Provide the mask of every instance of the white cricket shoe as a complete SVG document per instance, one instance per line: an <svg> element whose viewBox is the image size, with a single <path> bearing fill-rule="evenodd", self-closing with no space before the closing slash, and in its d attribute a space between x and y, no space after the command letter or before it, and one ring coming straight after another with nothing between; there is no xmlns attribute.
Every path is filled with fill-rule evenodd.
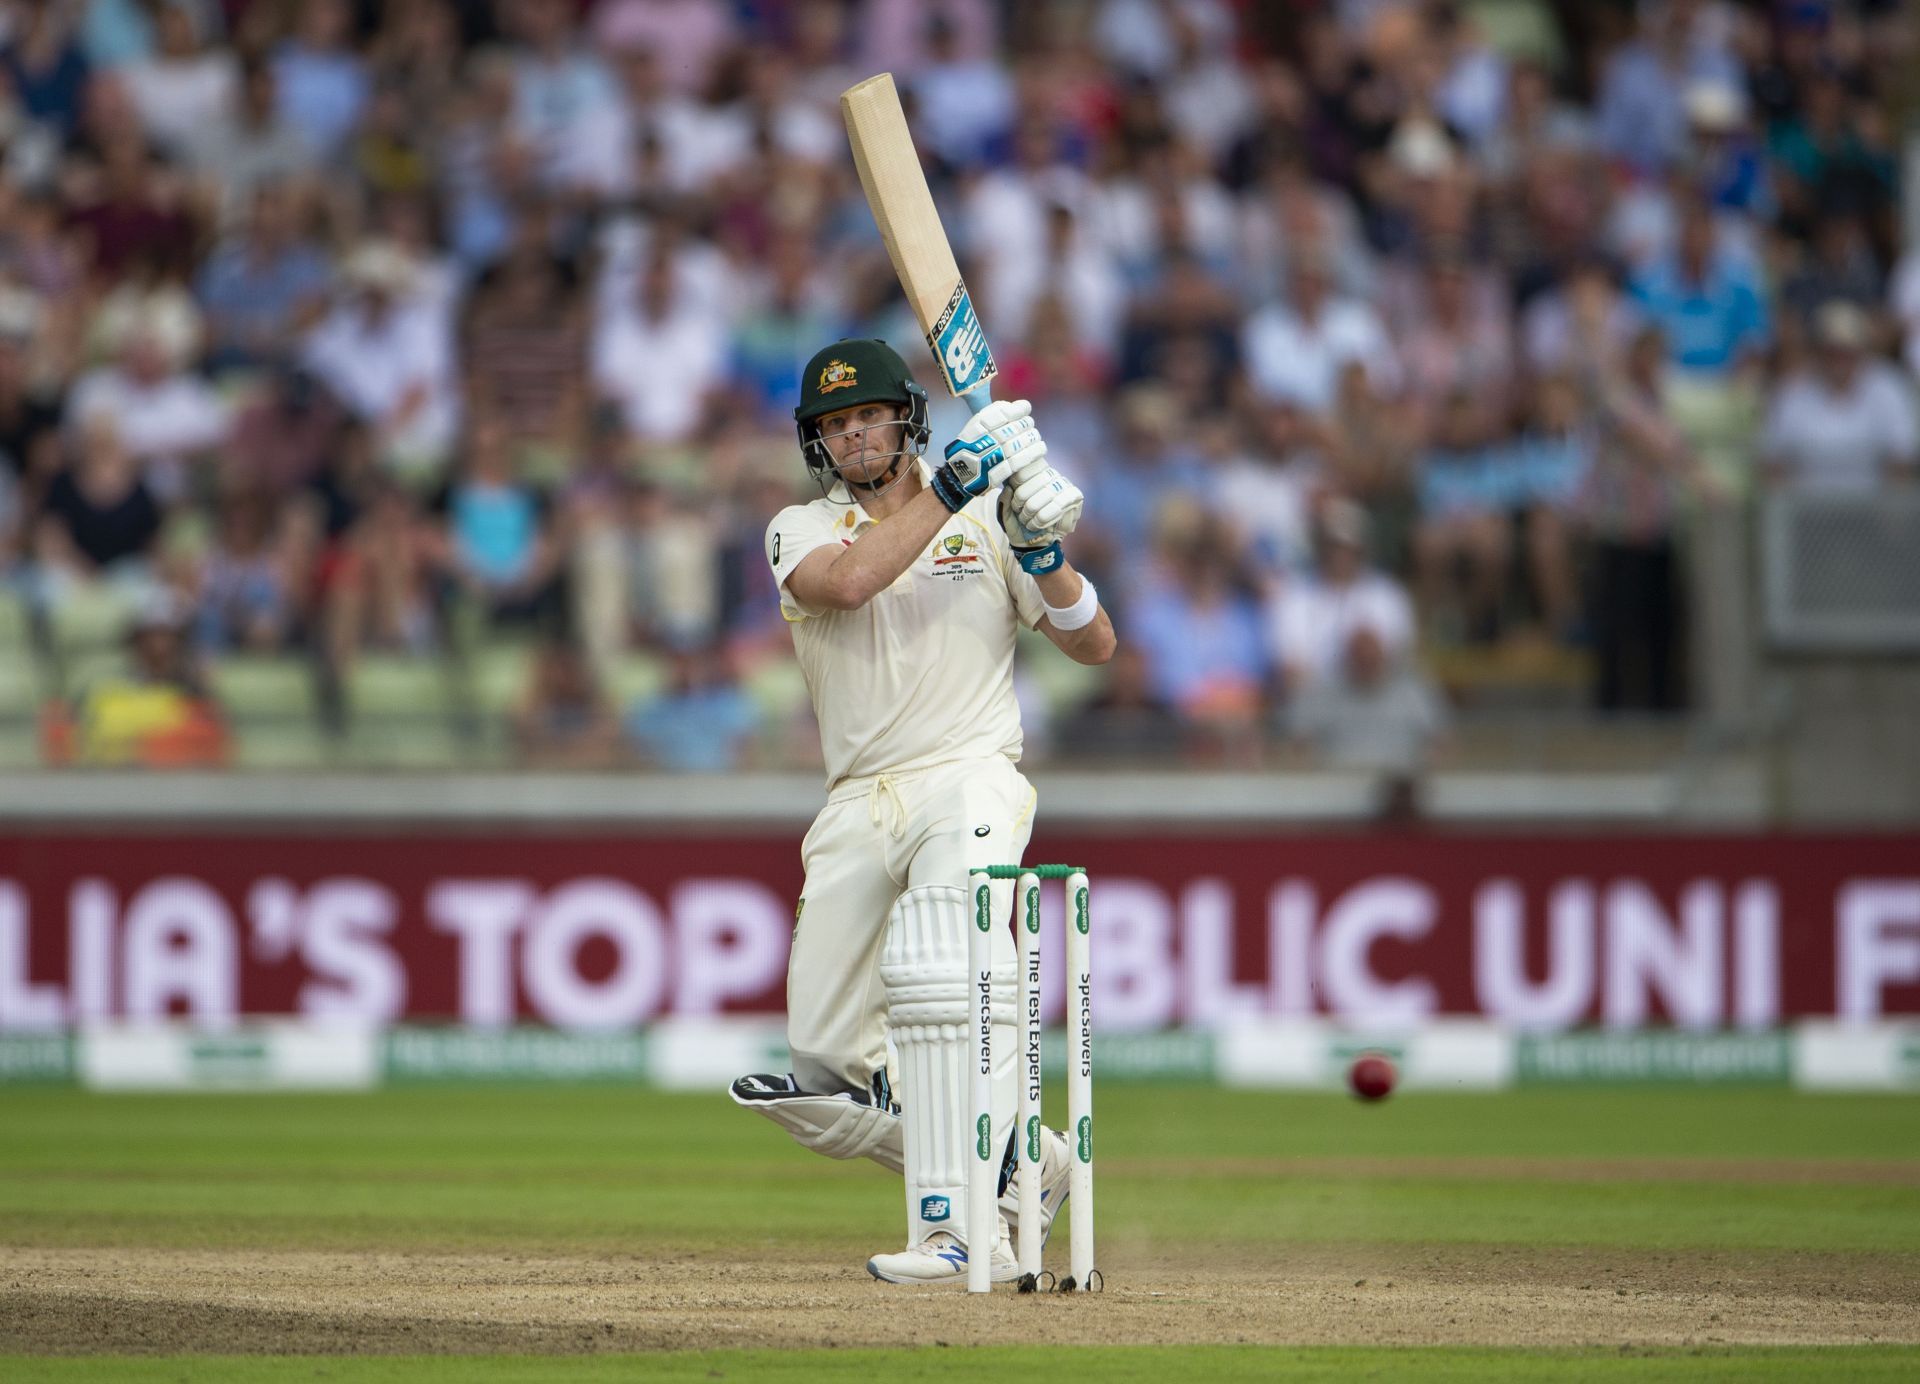
<svg viewBox="0 0 1920 1384"><path fill-rule="evenodd" d="M1044 1140L1041 1163L1041 1242L1044 1248L1050 1237L1051 1227L1069 1195L1073 1159L1071 1147L1062 1133L1043 1127ZM1010 1237L1017 1234L1019 1202L1016 1179L1009 1182L1007 1191L999 1200L998 1205L1004 1233Z"/></svg>
<svg viewBox="0 0 1920 1384"><path fill-rule="evenodd" d="M886 1282L924 1286L965 1285L968 1277L968 1248L949 1231L935 1231L919 1243L897 1253L876 1255L867 1262L868 1272L875 1278ZM992 1254L990 1278L992 1282L1012 1282L1020 1276L1002 1220Z"/></svg>

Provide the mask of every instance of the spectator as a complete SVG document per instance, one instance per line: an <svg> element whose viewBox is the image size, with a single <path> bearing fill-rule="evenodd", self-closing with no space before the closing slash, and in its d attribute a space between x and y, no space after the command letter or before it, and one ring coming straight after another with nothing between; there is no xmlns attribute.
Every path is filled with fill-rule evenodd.
<svg viewBox="0 0 1920 1384"><path fill-rule="evenodd" d="M1063 718L1056 732L1056 747L1061 756L1092 761L1132 761L1165 758L1178 753L1183 732L1178 715L1154 690L1153 668L1144 649L1122 640L1108 666L1100 690Z"/></svg>
<svg viewBox="0 0 1920 1384"><path fill-rule="evenodd" d="M700 426L709 394L721 384L726 357L724 327L676 276L677 262L670 247L662 242L649 254L631 299L612 308L596 326L591 345L591 369L596 388L621 407L630 431L645 442L675 442L686 438Z"/></svg>
<svg viewBox="0 0 1920 1384"><path fill-rule="evenodd" d="M1257 570L1271 582L1307 566L1311 556L1310 517L1317 491L1330 480L1324 458L1327 430L1290 402L1282 400L1254 408L1253 445L1224 469L1213 489L1216 515L1232 535L1236 548L1246 553Z"/></svg>
<svg viewBox="0 0 1920 1384"><path fill-rule="evenodd" d="M186 637L189 607L177 592L158 585L144 592L127 632L128 662L125 671L98 677L85 686L49 728L49 757L58 762L169 768L219 766L227 755L226 737L219 710Z"/></svg>
<svg viewBox="0 0 1920 1384"><path fill-rule="evenodd" d="M1569 375L1551 375L1537 382L1525 430L1515 443L1519 476L1515 495L1525 516L1526 555L1532 590L1547 631L1559 638L1571 636L1578 621L1579 603L1573 544L1577 506L1591 462L1592 437L1581 412L1578 388Z"/></svg>
<svg viewBox="0 0 1920 1384"><path fill-rule="evenodd" d="M461 457L461 472L435 506L445 518L444 544L448 574L495 622L530 623L558 616L560 595L557 585L560 547L542 497L514 477L509 433L505 425L491 414L474 419L469 427Z"/></svg>
<svg viewBox="0 0 1920 1384"><path fill-rule="evenodd" d="M1798 491L1871 495L1882 491L1892 479L1912 479L1920 459L1920 430L1910 384L1895 367L1869 354L1871 326L1866 314L1853 303L1837 300L1820 307L1815 319L1816 352L1812 367L1787 378L1766 420L1762 451L1770 480Z"/></svg>
<svg viewBox="0 0 1920 1384"><path fill-rule="evenodd" d="M237 649L252 652L277 652L287 647L295 631L301 580L311 557L296 526L297 510L276 511L268 496L245 492L227 496L221 507L214 542L199 570L196 630L199 647L211 650Z"/></svg>
<svg viewBox="0 0 1920 1384"><path fill-rule="evenodd" d="M73 436L69 463L51 480L36 527L34 551L40 595L51 604L70 586L102 578L129 586L144 580L162 526L163 511L142 477L141 468L121 441L114 421L104 414L84 419Z"/></svg>
<svg viewBox="0 0 1920 1384"><path fill-rule="evenodd" d="M1314 414L1329 413L1335 402L1340 369L1351 360L1362 364L1376 388L1391 389L1399 383L1399 363L1377 315L1361 301L1333 296L1332 263L1322 252L1303 248L1291 262L1289 304L1268 306L1248 319L1242 346L1253 385L1264 397L1289 399Z"/></svg>
<svg viewBox="0 0 1920 1384"><path fill-rule="evenodd" d="M339 677L363 649L422 654L434 647L441 628L434 587L438 546L428 521L406 490L385 477L368 484L364 508L337 539L325 610L327 666Z"/></svg>
<svg viewBox="0 0 1920 1384"><path fill-rule="evenodd" d="M341 272L345 294L308 337L303 352L304 363L357 418L373 428L377 455L400 475L420 478L437 473L453 441L458 415L452 343L441 305L427 298L422 289L423 265L392 242L367 241L348 257Z"/></svg>
<svg viewBox="0 0 1920 1384"><path fill-rule="evenodd" d="M208 42L188 5L166 2L158 7L155 18L156 50L121 69L142 124L151 139L174 158L183 160L232 107L239 78L233 53Z"/></svg>
<svg viewBox="0 0 1920 1384"><path fill-rule="evenodd" d="M1175 708L1184 722L1216 739L1229 755L1242 753L1258 717L1269 669L1256 603L1241 585L1226 532L1202 514L1171 507L1163 517L1156 578L1129 612L1125 638L1137 641L1149 660L1154 695Z"/></svg>
<svg viewBox="0 0 1920 1384"><path fill-rule="evenodd" d="M1367 564L1368 522L1364 509L1349 499L1333 498L1323 507L1317 529L1319 560L1315 572L1303 572L1282 583L1266 608L1267 647L1285 697L1291 698L1326 681L1337 680L1355 635L1364 630L1372 635L1385 659L1397 664L1412 656L1415 632L1412 606L1400 584Z"/></svg>
<svg viewBox="0 0 1920 1384"><path fill-rule="evenodd" d="M26 117L64 138L77 123L91 66L73 32L71 6L38 3L15 11L12 20L18 26L0 51L0 69Z"/></svg>
<svg viewBox="0 0 1920 1384"><path fill-rule="evenodd" d="M659 694L630 709L626 721L628 737L648 765L673 772L722 773L740 768L759 725L759 712L736 680L724 650L716 644L679 650L673 654L668 684Z"/></svg>
<svg viewBox="0 0 1920 1384"><path fill-rule="evenodd" d="M196 282L196 293L207 320L207 364L211 371L272 369L288 361L300 335L317 321L324 308L332 274L320 251L302 234L300 200L286 184L262 183L255 188L243 229L220 240Z"/></svg>
<svg viewBox="0 0 1920 1384"><path fill-rule="evenodd" d="M1694 460L1661 403L1660 384L1665 343L1657 328L1647 328L1634 340L1620 371L1589 365L1581 381L1585 399L1596 420L1596 448L1581 505L1594 550L1592 609L1596 665L1595 706L1605 714L1630 710L1674 711L1682 705L1680 644L1682 596L1675 543L1675 513L1681 494L1693 477Z"/></svg>
<svg viewBox="0 0 1920 1384"><path fill-rule="evenodd" d="M1443 628L1479 642L1491 641L1498 635L1511 561L1511 531L1507 513L1513 476L1509 458L1490 433L1485 414L1471 394L1456 391L1442 406L1430 445L1418 461L1419 523L1414 535L1414 555L1423 616Z"/></svg>
<svg viewBox="0 0 1920 1384"><path fill-rule="evenodd" d="M136 461L151 468L149 478L160 494L177 495L188 482L187 467L208 455L227 437L230 423L225 403L206 381L187 368L199 348L200 322L187 294L173 289L151 294L125 289L101 307L99 332L116 355L113 362L88 372L75 383L66 408L69 428L100 418L110 421L120 442Z"/></svg>
<svg viewBox="0 0 1920 1384"><path fill-rule="evenodd" d="M273 62L274 90L282 116L292 128L303 132L320 161L332 162L357 124L370 94L366 66L352 45L352 13L345 0L301 0L294 35L279 47Z"/></svg>
<svg viewBox="0 0 1920 1384"><path fill-rule="evenodd" d="M528 685L512 714L512 733L517 756L524 766L539 768L603 768L615 763L621 747L619 723L601 692L590 665L578 646L564 637L543 640L535 656Z"/></svg>
<svg viewBox="0 0 1920 1384"><path fill-rule="evenodd" d="M574 266L525 239L479 280L463 330L462 356L467 368L467 395L487 402L522 455L562 453L577 440L568 436L586 356L586 338Z"/></svg>
<svg viewBox="0 0 1920 1384"><path fill-rule="evenodd" d="M1425 769L1431 748L1445 726L1444 706L1430 684L1404 655L1395 656L1375 628L1363 624L1349 634L1329 675L1307 686L1288 709L1286 721L1290 737L1307 748L1316 762L1330 769L1369 771L1382 776L1382 808L1388 816L1401 815L1412 796L1412 786Z"/></svg>
<svg viewBox="0 0 1920 1384"><path fill-rule="evenodd" d="M1674 364L1684 371L1717 380L1754 363L1770 340L1770 321L1765 297L1751 267L1733 257L1718 240L1712 208L1704 198L1692 196L1683 204L1678 242L1674 255L1639 276L1632 287L1639 306L1668 339Z"/></svg>

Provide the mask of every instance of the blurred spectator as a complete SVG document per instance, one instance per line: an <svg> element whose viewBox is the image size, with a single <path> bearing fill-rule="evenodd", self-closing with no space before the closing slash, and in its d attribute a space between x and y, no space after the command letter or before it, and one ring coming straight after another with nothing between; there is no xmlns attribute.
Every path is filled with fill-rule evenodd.
<svg viewBox="0 0 1920 1384"><path fill-rule="evenodd" d="M1610 152L1640 172L1657 171L1684 153L1687 128L1685 94L1691 84L1703 81L1738 89L1744 76L1730 48L1730 31L1726 11L1711 1L1671 0L1640 9L1640 35L1616 50L1606 61L1602 75L1598 114L1600 137Z"/></svg>
<svg viewBox="0 0 1920 1384"><path fill-rule="evenodd" d="M12 12L12 27L0 49L0 68L25 117L50 128L58 136L64 138L76 124L91 66L73 30L73 6L44 3L15 7Z"/></svg>
<svg viewBox="0 0 1920 1384"><path fill-rule="evenodd" d="M1302 249L1290 258L1289 301L1262 309L1247 320L1243 345L1248 371L1255 388L1266 397L1290 399L1313 413L1325 413L1334 405L1340 369L1350 361L1361 363L1376 386L1388 390L1399 382L1399 363L1377 315L1365 303L1333 295L1332 264L1322 251Z"/></svg>
<svg viewBox="0 0 1920 1384"><path fill-rule="evenodd" d="M462 358L467 369L466 394L475 401L484 400L522 452L560 452L579 440L568 435L582 386L580 378L586 355L586 338L574 267L536 244L521 243L475 285L462 336Z"/></svg>
<svg viewBox="0 0 1920 1384"><path fill-rule="evenodd" d="M1866 234L1865 225L1859 217L1838 211L1819 219L1803 263L1780 287L1781 306L1794 315L1797 327L1811 326L1816 312L1831 301L1849 302L1871 318L1877 318L1886 303L1886 284Z"/></svg>
<svg viewBox="0 0 1920 1384"><path fill-rule="evenodd" d="M96 329L115 359L79 377L66 403L69 428L97 419L109 420L127 451L150 470L149 479L160 493L174 497L187 483L187 466L210 453L226 439L231 424L225 403L207 382L188 368L198 352L202 325L187 293L172 288L146 294L128 285L101 307Z"/></svg>
<svg viewBox="0 0 1920 1384"><path fill-rule="evenodd" d="M1416 570L1423 616L1458 637L1487 642L1498 636L1511 559L1511 529L1507 511L1513 499L1515 476L1510 455L1496 444L1484 412L1471 394L1457 390L1445 401L1433 430L1432 442L1418 460L1419 523L1414 536Z"/></svg>
<svg viewBox="0 0 1920 1384"><path fill-rule="evenodd" d="M278 49L273 60L274 92L287 125L302 132L321 161L333 160L359 121L370 91L364 62L352 46L352 11L346 0L301 0L293 33Z"/></svg>
<svg viewBox="0 0 1920 1384"><path fill-rule="evenodd" d="M1583 516L1593 541L1592 617L1596 660L1595 705L1602 712L1633 710L1673 711L1682 706L1680 639L1682 596L1675 542L1675 514L1683 490L1692 479L1694 461L1660 401L1660 386L1665 342L1657 328L1648 328L1635 339L1620 370L1589 366L1580 383L1596 424L1596 449L1582 499Z"/></svg>
<svg viewBox="0 0 1920 1384"><path fill-rule="evenodd" d="M700 424L709 394L721 384L726 360L724 327L677 275L678 263L668 242L662 237L648 256L630 297L611 306L596 326L591 345L591 369L596 388L621 407L630 431L641 440L668 442L682 440Z"/></svg>
<svg viewBox="0 0 1920 1384"><path fill-rule="evenodd" d="M1632 291L1639 305L1667 339L1674 364L1684 371L1718 379L1754 362L1770 340L1770 321L1765 298L1752 266L1732 255L1718 239L1711 205L1703 197L1690 196L1682 206L1678 244L1673 255L1635 278Z"/></svg>
<svg viewBox="0 0 1920 1384"><path fill-rule="evenodd" d="M210 44L190 6L178 3L161 3L155 15L156 49L120 70L146 133L168 154L183 161L211 129L215 128L233 105L238 79L237 63L231 51Z"/></svg>
<svg viewBox="0 0 1920 1384"><path fill-rule="evenodd" d="M162 509L142 477L141 467L124 446L112 417L97 415L83 419L72 438L70 458L48 487L35 534L35 555L42 598L56 602L67 586L103 577L131 584L147 577L146 560L153 554L163 520Z"/></svg>
<svg viewBox="0 0 1920 1384"><path fill-rule="evenodd" d="M514 40L514 106L511 130L515 138L529 150L543 183L564 188L582 180L573 152L591 142L585 135L592 121L615 102L615 84L598 54L581 41L572 0L512 0L500 8L507 34Z"/></svg>
<svg viewBox="0 0 1920 1384"><path fill-rule="evenodd" d="M927 59L908 87L917 110L939 114L937 119L921 122L922 137L937 157L951 167L966 167L979 161L989 141L1010 126L1014 92L1001 63L989 51L966 51L958 29L946 15L936 11L927 19Z"/></svg>
<svg viewBox="0 0 1920 1384"><path fill-rule="evenodd" d="M268 496L241 493L227 496L221 506L213 542L199 569L196 632L200 648L214 650L237 649L252 652L278 652L287 646L295 631L302 580L311 560L311 542L301 528L301 509L277 511Z"/></svg>
<svg viewBox="0 0 1920 1384"><path fill-rule="evenodd" d="M260 491L279 498L315 484L345 445L346 414L339 404L311 374L295 366L282 366L264 376L235 420L228 444L223 450L219 488L225 491Z"/></svg>
<svg viewBox="0 0 1920 1384"><path fill-rule="evenodd" d="M1761 449L1770 479L1798 491L1870 495L1882 491L1891 479L1912 479L1920 459L1920 428L1910 383L1893 365L1869 355L1871 324L1865 313L1854 303L1836 300L1821 307L1815 319L1815 356L1811 367L1785 379L1767 418Z"/></svg>
<svg viewBox="0 0 1920 1384"><path fill-rule="evenodd" d="M1316 762L1328 769L1376 771L1392 784L1410 782L1424 770L1431 746L1445 726L1442 701L1405 652L1396 653L1371 624L1352 627L1324 675L1306 685L1288 708L1286 722L1290 736L1308 748Z"/></svg>
<svg viewBox="0 0 1920 1384"><path fill-rule="evenodd" d="M1256 603L1240 584L1227 531L1201 513L1171 506L1162 518L1154 580L1127 612L1124 638L1137 641L1150 662L1154 695L1174 707L1186 724L1211 733L1229 756L1243 753L1247 736L1256 723L1269 670Z"/></svg>
<svg viewBox="0 0 1920 1384"><path fill-rule="evenodd" d="M1310 518L1316 491L1330 480L1323 454L1326 431L1290 401L1282 400L1255 407L1251 446L1225 468L1213 488L1214 510L1259 572L1271 580L1305 567L1311 558Z"/></svg>
<svg viewBox="0 0 1920 1384"><path fill-rule="evenodd" d="M370 485L363 508L337 540L325 613L327 663L341 673L363 648L420 654L433 648L440 627L434 587L438 544L427 520L405 489L384 478Z"/></svg>
<svg viewBox="0 0 1920 1384"><path fill-rule="evenodd" d="M508 428L495 415L487 414L471 420L461 452L459 474L434 505L446 524L443 537L448 573L458 588L476 600L492 622L531 623L558 616L561 610L558 583L560 543L552 529L544 498L514 476Z"/></svg>
<svg viewBox="0 0 1920 1384"><path fill-rule="evenodd" d="M1315 571L1298 573L1281 585L1266 609L1267 645L1284 696L1291 698L1322 682L1338 678L1355 634L1365 630L1375 638L1385 659L1397 664L1411 656L1415 635L1412 605L1400 584L1367 563L1368 523L1364 509L1349 499L1335 498L1325 504L1317 527L1318 559Z"/></svg>
<svg viewBox="0 0 1920 1384"><path fill-rule="evenodd" d="M1055 732L1056 750L1061 756L1091 760L1133 761L1172 757L1181 749L1182 729L1178 714L1155 692L1153 667L1145 650L1123 639L1118 646L1100 690L1064 717Z"/></svg>
<svg viewBox="0 0 1920 1384"><path fill-rule="evenodd" d="M207 367L216 374L229 369L263 369L277 366L289 359L301 334L316 321L324 309L331 278L329 266L317 247L301 233L301 203L285 184L263 183L256 185L242 230L220 239L196 281L196 293L207 320Z"/></svg>
<svg viewBox="0 0 1920 1384"><path fill-rule="evenodd" d="M674 772L727 772L741 767L760 720L756 706L738 684L725 651L715 644L675 651L667 686L656 696L630 709L625 720L628 737L647 765Z"/></svg>
<svg viewBox="0 0 1920 1384"><path fill-rule="evenodd" d="M1570 375L1550 375L1538 381L1525 427L1515 443L1517 479L1515 500L1524 513L1528 571L1539 614L1549 634L1559 638L1570 637L1578 624L1579 596L1574 547L1578 503L1591 465L1592 438L1581 408L1579 391Z"/></svg>
<svg viewBox="0 0 1920 1384"><path fill-rule="evenodd" d="M377 455L400 474L419 478L437 472L452 443L459 413L452 345L442 306L425 295L421 263L392 242L362 242L341 267L344 295L307 338L303 361L356 416L373 428Z"/></svg>
<svg viewBox="0 0 1920 1384"><path fill-rule="evenodd" d="M56 762L172 768L218 765L227 757L226 735L218 709L186 637L190 607L176 592L156 585L142 596L127 632L128 659L124 670L96 677L48 724L49 756Z"/></svg>
<svg viewBox="0 0 1920 1384"><path fill-rule="evenodd" d="M37 337L40 315L38 304L25 292L0 288L0 468L36 493L59 466L61 412L57 393L46 390L46 381L33 378L33 363L28 355Z"/></svg>
<svg viewBox="0 0 1920 1384"><path fill-rule="evenodd" d="M512 735L519 762L531 768L605 768L616 761L621 745L619 723L600 690L587 659L578 645L559 637L542 642L536 653L526 690L512 713Z"/></svg>

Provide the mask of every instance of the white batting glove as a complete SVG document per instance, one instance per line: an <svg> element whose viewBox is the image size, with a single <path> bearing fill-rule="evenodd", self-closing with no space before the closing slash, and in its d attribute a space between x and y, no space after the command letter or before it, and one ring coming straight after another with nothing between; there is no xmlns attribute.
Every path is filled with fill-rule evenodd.
<svg viewBox="0 0 1920 1384"><path fill-rule="evenodd" d="M956 512L973 498L986 493L1005 478L1013 468L1045 459L1046 445L1031 418L1031 403L1025 400L993 401L974 414L945 450L946 464L935 471L933 488L949 509Z"/></svg>
<svg viewBox="0 0 1920 1384"><path fill-rule="evenodd" d="M1084 492L1042 457L1017 468L1008 479L1006 486L1012 497L1012 506L1022 525L1030 531L1058 537L1070 534L1076 528L1084 508Z"/></svg>

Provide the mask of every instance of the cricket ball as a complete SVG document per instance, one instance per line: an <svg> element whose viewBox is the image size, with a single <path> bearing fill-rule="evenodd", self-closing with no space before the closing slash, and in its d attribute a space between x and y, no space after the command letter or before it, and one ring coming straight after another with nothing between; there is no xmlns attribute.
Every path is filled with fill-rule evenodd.
<svg viewBox="0 0 1920 1384"><path fill-rule="evenodd" d="M1364 1101L1377 1101L1388 1095L1393 1089L1396 1079L1396 1072L1393 1064L1387 1056L1377 1053L1365 1053L1354 1059L1348 1074L1348 1083L1355 1096Z"/></svg>

